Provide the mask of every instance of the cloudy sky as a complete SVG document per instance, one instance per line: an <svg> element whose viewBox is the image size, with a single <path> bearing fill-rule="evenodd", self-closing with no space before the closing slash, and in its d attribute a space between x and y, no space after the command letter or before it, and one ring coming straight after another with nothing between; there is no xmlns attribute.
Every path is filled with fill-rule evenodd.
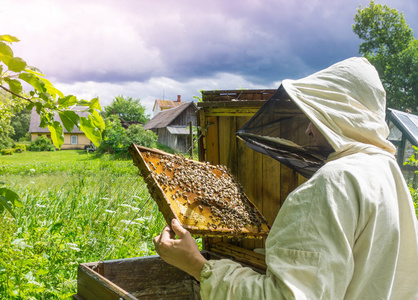
<svg viewBox="0 0 418 300"><path fill-rule="evenodd" d="M109 104L115 96L121 95L139 98L150 115L155 99L175 100L179 94L184 102L200 95L199 90L277 88L281 80L287 78L298 79L346 58L358 55L359 39L352 31L353 19L359 5L368 6L367 0L179 0L0 0L0 34L11 34L22 40L13 46L14 54L23 58L31 65L40 69L54 85L65 93L89 100L98 96L103 107ZM418 2L410 0L375 0L404 13L405 19L418 37Z"/></svg>

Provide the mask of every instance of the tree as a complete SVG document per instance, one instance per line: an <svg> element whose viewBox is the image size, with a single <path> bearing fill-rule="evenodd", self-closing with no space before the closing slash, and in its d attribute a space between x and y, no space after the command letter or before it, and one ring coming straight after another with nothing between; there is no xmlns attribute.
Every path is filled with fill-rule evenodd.
<svg viewBox="0 0 418 300"><path fill-rule="evenodd" d="M13 143L13 140L9 137L14 134L14 130L12 126L10 124L10 120L8 120L0 119L0 149L4 149L11 148Z"/></svg>
<svg viewBox="0 0 418 300"><path fill-rule="evenodd" d="M108 152L109 153L114 153L123 151L128 143L129 143L128 139L126 135L126 130L122 127L120 119L116 116L111 115L110 117L106 119L106 129L103 134L103 139L98 151L100 153Z"/></svg>
<svg viewBox="0 0 418 300"><path fill-rule="evenodd" d="M358 9L354 19L353 31L361 39L365 41L360 44L359 53L363 55L375 66L378 71L387 94L387 106L393 108L403 110L409 109L418 113L418 41L414 38L413 31L407 24L402 13L385 5L376 4L372 0L368 7Z"/></svg>
<svg viewBox="0 0 418 300"><path fill-rule="evenodd" d="M128 146L132 143L146 147L151 148L155 148L158 137L155 133L150 130L145 130L142 125L138 124L134 124L134 125L129 126L127 130L126 129L127 136L130 142Z"/></svg>
<svg viewBox="0 0 418 300"><path fill-rule="evenodd" d="M158 136L151 131L146 131L141 124L135 124L128 127L128 129L123 128L120 119L116 116L111 115L106 121L106 129L103 135L103 140L98 150L99 153L109 152L110 153L117 153L128 154L128 147L133 143L147 147L151 148L155 147Z"/></svg>
<svg viewBox="0 0 418 300"><path fill-rule="evenodd" d="M125 121L135 121L144 124L149 121L149 115L145 114L145 107L141 104L140 99L135 99L131 97L125 97L121 95L116 97L115 97L111 104L105 107L104 114L105 119L110 117L110 116L115 114L119 116Z"/></svg>
<svg viewBox="0 0 418 300"><path fill-rule="evenodd" d="M10 122L12 115L24 109L31 111L34 107L41 118L41 127L48 127L53 142L56 147L60 148L64 141L63 128L60 122L54 119L54 114L58 112L63 124L67 131L71 132L74 126L78 127L95 145L99 146L102 136L102 132L105 128L105 124L102 118L99 114L101 108L98 97L89 101L85 100L79 100L73 95L65 96L62 92L55 88L52 84L39 69L28 65L22 58L14 56L13 50L10 45L19 41L16 37L9 35L0 35L0 90L5 91L8 96L0 98L0 124ZM4 187L0 189L0 211L7 209L13 214L12 206L22 206L16 193ZM88 117L80 117L70 108L76 105L85 107L85 111L89 112ZM26 94L22 86L23 81L34 89Z"/></svg>
<svg viewBox="0 0 418 300"><path fill-rule="evenodd" d="M31 112L25 109L22 109L22 110L18 112L13 116L11 118L11 126L12 126L14 130L14 134L10 136L14 141L18 141L23 137L29 132L29 128L30 122Z"/></svg>
<svg viewBox="0 0 418 300"><path fill-rule="evenodd" d="M11 124L11 118L12 116L9 110L8 104L10 100L7 98L11 98L4 91L0 90L0 149L2 149L11 148L13 141L10 136L14 134L14 130Z"/></svg>

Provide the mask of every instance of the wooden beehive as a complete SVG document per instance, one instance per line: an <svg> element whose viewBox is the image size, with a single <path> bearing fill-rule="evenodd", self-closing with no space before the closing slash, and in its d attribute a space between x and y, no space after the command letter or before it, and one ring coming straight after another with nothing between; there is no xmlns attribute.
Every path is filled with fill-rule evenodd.
<svg viewBox="0 0 418 300"><path fill-rule="evenodd" d="M279 210L289 193L306 180L306 179L291 169L281 164L272 158L254 151L246 146L244 142L236 137L236 133L261 107L277 90L222 90L220 91L202 91L202 102L198 102L198 125L200 129L199 152L199 160L209 162L215 165L219 164L227 167L243 187L246 194L267 220L269 224L273 223ZM227 249L230 244L242 249L251 250L255 248L264 248L264 240L233 240L225 238L220 239L208 237L205 241L205 249L221 253ZM294 132L289 128L289 134L305 134L302 132Z"/></svg>
<svg viewBox="0 0 418 300"><path fill-rule="evenodd" d="M198 282L192 277L186 273L166 263L156 255L147 257L115 260L80 264L78 268L77 290L77 294L72 297L76 300L133 300L142 299L155 300L159 299L182 300L200 300L200 287ZM201 253L208 259L220 259L224 257L205 251ZM263 274L263 271L255 268L253 269Z"/></svg>

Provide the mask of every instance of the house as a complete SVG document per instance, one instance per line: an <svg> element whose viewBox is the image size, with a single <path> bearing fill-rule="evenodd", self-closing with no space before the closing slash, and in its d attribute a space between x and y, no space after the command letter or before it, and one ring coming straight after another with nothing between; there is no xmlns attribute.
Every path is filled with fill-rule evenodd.
<svg viewBox="0 0 418 300"><path fill-rule="evenodd" d="M168 100L164 100L156 99L153 108L153 114L154 116L161 111L162 111L173 108L188 102L181 101L181 95L177 95L177 101Z"/></svg>
<svg viewBox="0 0 418 300"><path fill-rule="evenodd" d="M76 127L75 126L73 130L70 134L63 125L64 142L60 149L84 149L91 144L91 141L87 138L85 134ZM47 127L43 128L40 127L40 117L37 113L34 107L31 112L31 117L30 121L29 132L31 136L31 141L34 141L38 136L45 135L51 139L50 131ZM88 112L80 111L81 109L85 109L85 107L74 107L74 109L80 117L88 117ZM54 119L58 121L62 124L58 114L55 114Z"/></svg>
<svg viewBox="0 0 418 300"><path fill-rule="evenodd" d="M182 102L179 106L158 112L149 122L144 125L144 129L152 131L158 135L158 142L180 152L187 152L191 146L189 134L189 125L191 121L194 127L196 124L196 117L197 107L194 102Z"/></svg>

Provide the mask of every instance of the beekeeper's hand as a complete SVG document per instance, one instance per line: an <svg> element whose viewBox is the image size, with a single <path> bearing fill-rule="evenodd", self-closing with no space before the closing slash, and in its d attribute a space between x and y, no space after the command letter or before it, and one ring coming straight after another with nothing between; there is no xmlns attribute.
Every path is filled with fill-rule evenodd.
<svg viewBox="0 0 418 300"><path fill-rule="evenodd" d="M200 281L200 274L204 264L205 264L206 260L201 254L196 242L188 231L182 227L178 220L172 219L171 228L167 225L160 236L155 237L153 241L157 252L164 261L186 272ZM178 239L174 238L177 234Z"/></svg>

